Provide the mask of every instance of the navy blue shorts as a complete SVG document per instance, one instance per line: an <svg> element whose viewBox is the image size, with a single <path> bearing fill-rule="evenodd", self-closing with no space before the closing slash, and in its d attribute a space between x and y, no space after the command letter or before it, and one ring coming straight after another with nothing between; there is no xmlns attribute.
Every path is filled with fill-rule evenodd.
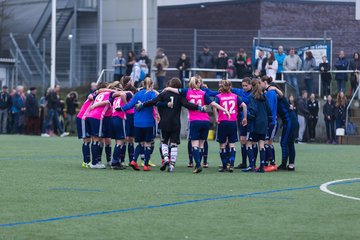
<svg viewBox="0 0 360 240"><path fill-rule="evenodd" d="M112 139L121 140L125 139L125 120L121 118L116 116L111 118L111 137Z"/></svg>
<svg viewBox="0 0 360 240"><path fill-rule="evenodd" d="M240 121L240 136L247 136L247 125L245 126L244 127Z"/></svg>
<svg viewBox="0 0 360 240"><path fill-rule="evenodd" d="M210 122L208 121L201 121L195 120L197 121L191 121L190 124L190 134L189 139L192 140L207 140L210 126Z"/></svg>
<svg viewBox="0 0 360 240"><path fill-rule="evenodd" d="M265 134L261 134L253 133L248 132L247 135L247 141L253 142L257 142L261 140L265 141Z"/></svg>
<svg viewBox="0 0 360 240"><path fill-rule="evenodd" d="M84 119L78 117L76 118L76 122L78 137L79 139L90 138L90 130L88 122Z"/></svg>
<svg viewBox="0 0 360 240"><path fill-rule="evenodd" d="M90 135L96 137L103 137L102 124L103 120L101 120L93 118L86 118L86 121L90 129Z"/></svg>
<svg viewBox="0 0 360 240"><path fill-rule="evenodd" d="M111 138L111 116L107 116L109 117L104 117L104 118L102 122L103 126L102 127L103 134L103 138Z"/></svg>
<svg viewBox="0 0 360 240"><path fill-rule="evenodd" d="M217 126L216 137L216 141L220 143L226 143L227 138L229 143L234 143L238 141L238 135L237 122L235 121L221 121L219 125Z"/></svg>
<svg viewBox="0 0 360 240"><path fill-rule="evenodd" d="M126 114L126 118L127 118L125 122L125 125L126 137L133 137L135 136L134 131L134 114Z"/></svg>
<svg viewBox="0 0 360 240"><path fill-rule="evenodd" d="M135 127L135 142L145 142L149 143L153 141L154 140L153 136L153 127Z"/></svg>
<svg viewBox="0 0 360 240"><path fill-rule="evenodd" d="M277 132L278 128L278 124L274 124L276 125L269 125L267 134L266 135L265 140L273 139L275 136Z"/></svg>

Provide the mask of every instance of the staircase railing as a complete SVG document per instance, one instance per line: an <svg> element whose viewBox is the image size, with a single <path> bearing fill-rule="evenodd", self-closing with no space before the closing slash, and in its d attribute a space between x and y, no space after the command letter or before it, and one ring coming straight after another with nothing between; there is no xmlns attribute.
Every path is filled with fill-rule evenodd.
<svg viewBox="0 0 360 240"><path fill-rule="evenodd" d="M31 34L36 43L37 42L38 42L43 32L46 28L47 24L50 22L51 18L51 1L49 1L43 12L36 25L35 26L35 27Z"/></svg>
<svg viewBox="0 0 360 240"><path fill-rule="evenodd" d="M359 84L355 91L353 93L351 100L350 100L346 109L346 123L345 127L346 127L349 121L349 110L353 101L358 93L359 95L360 93L359 94L360 85L360 84Z"/></svg>

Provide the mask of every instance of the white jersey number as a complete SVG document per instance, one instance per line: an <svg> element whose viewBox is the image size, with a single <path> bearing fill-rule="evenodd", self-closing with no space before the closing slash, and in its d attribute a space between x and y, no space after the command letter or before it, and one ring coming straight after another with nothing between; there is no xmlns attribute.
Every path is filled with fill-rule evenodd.
<svg viewBox="0 0 360 240"><path fill-rule="evenodd" d="M234 114L236 113L235 110L235 101L224 101L222 104L224 109L225 108L230 114ZM230 109L228 108L229 106L230 108Z"/></svg>

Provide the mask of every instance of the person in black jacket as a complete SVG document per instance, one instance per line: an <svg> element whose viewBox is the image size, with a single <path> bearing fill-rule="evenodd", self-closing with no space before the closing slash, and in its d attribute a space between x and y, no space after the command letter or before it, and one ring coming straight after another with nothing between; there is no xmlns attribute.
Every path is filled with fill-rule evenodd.
<svg viewBox="0 0 360 240"><path fill-rule="evenodd" d="M263 50L259 50L258 57L255 62L254 68L255 66L254 70L258 70L260 73L260 77L264 76L266 75L266 71L265 67L267 62L267 57L264 57L264 52Z"/></svg>
<svg viewBox="0 0 360 240"><path fill-rule="evenodd" d="M331 74L329 73L330 69L330 64L329 64L326 56L323 56L322 58L323 62L319 64L319 69L321 73L322 91L324 98L325 101L327 96L331 93L330 92Z"/></svg>
<svg viewBox="0 0 360 240"><path fill-rule="evenodd" d="M220 50L218 56L215 61L216 68L219 69L226 69L228 64L228 57L226 53L222 50ZM225 79L226 77L226 72L217 72L216 74L216 78L219 79Z"/></svg>
<svg viewBox="0 0 360 240"><path fill-rule="evenodd" d="M61 125L60 126L59 118L59 114L57 109L58 109L62 100L59 99L58 94L60 90L60 86L58 83L53 90L49 92L46 99L47 101L46 108L47 106L47 116L44 124L43 127L41 136L44 137L49 137L50 135L46 133L46 131L51 120L52 120L55 126L59 129L61 137L69 135L69 133L68 132L64 132Z"/></svg>
<svg viewBox="0 0 360 240"><path fill-rule="evenodd" d="M209 47L206 43L203 48L203 52L199 54L198 58L197 59L196 64L198 68L206 68L210 69L214 68L215 64L215 60L213 55L210 51ZM212 76L212 72L204 71L200 71L200 73L199 73L202 78L211 78Z"/></svg>
<svg viewBox="0 0 360 240"><path fill-rule="evenodd" d="M36 94L37 94L37 90L35 87L31 87L30 90L30 94L28 94L25 103L26 111L25 113L27 117L27 121L26 134L34 134L36 135L40 133L39 125L40 121L39 116L39 105Z"/></svg>
<svg viewBox="0 0 360 240"><path fill-rule="evenodd" d="M70 132L73 133L75 128L74 129L75 124L76 114L76 109L78 106L78 94L75 92L70 92L67 97L66 99L67 111L67 120L65 126L66 131L67 129L69 124L71 124Z"/></svg>
<svg viewBox="0 0 360 240"><path fill-rule="evenodd" d="M349 64L349 70L355 70L353 71L360 70L360 62L359 56L360 56L358 52L355 52L352 59ZM353 93L356 89L359 83L359 73L351 73L350 79L351 87L350 93L351 92L350 96L352 96Z"/></svg>
<svg viewBox="0 0 360 240"><path fill-rule="evenodd" d="M180 95L169 91L165 91L153 99L144 103L137 105L137 111L139 111L144 107L150 107L155 105L158 103L165 103L165 108L161 108L160 115L159 129L161 130L162 153L164 156L164 162L159 170L164 171L169 164L168 171L173 173L178 151L177 146L180 142L180 138L181 120L180 122L181 107L183 106L190 110L200 110L204 111L205 109L195 104L187 102L189 101ZM180 79L176 78L172 78L169 82L169 87L180 89L181 87L181 83Z"/></svg>
<svg viewBox="0 0 360 240"><path fill-rule="evenodd" d="M246 67L246 59L247 59L245 51L241 48L238 53L234 61L234 65L236 69L237 75L237 76L239 79L243 79L244 77L244 71Z"/></svg>
<svg viewBox="0 0 360 240"><path fill-rule="evenodd" d="M313 92L310 96L310 98L307 103L308 109L308 110L310 114L308 118L308 126L309 132L310 142L314 142L315 140L315 131L318 120L319 105L317 100L315 99L315 95Z"/></svg>
<svg viewBox="0 0 360 240"><path fill-rule="evenodd" d="M336 109L335 113L336 117L336 128L341 128L345 127L346 113L347 103L348 105L347 100L344 91L340 91L337 95L336 105Z"/></svg>
<svg viewBox="0 0 360 240"><path fill-rule="evenodd" d="M3 134L6 134L7 132L7 125L8 113L12 105L12 99L8 92L7 93L8 87L5 85L4 85L0 94L0 132L1 130Z"/></svg>
<svg viewBox="0 0 360 240"><path fill-rule="evenodd" d="M189 76L189 71L186 70L191 67L190 64L190 60L186 55L185 53L182 53L180 58L178 60L176 64L176 68L179 69L179 79L181 80L182 84L182 88L185 88L185 78L188 78Z"/></svg>
<svg viewBox="0 0 360 240"><path fill-rule="evenodd" d="M335 137L335 111L336 107L334 101L332 101L332 97L330 94L327 96L327 100L323 108L324 119L326 127L327 139L327 144L330 144L331 142L334 144L336 144Z"/></svg>
<svg viewBox="0 0 360 240"><path fill-rule="evenodd" d="M299 140L298 138L299 143L303 143L303 137L306 127L306 120L310 114L307 107L307 103L306 101L308 94L306 90L303 90L302 93L301 97L298 98L297 106L298 116L299 127L298 136Z"/></svg>

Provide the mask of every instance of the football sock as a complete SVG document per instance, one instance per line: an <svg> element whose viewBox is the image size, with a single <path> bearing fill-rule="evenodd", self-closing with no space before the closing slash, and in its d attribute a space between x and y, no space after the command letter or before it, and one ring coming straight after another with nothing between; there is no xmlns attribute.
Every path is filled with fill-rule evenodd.
<svg viewBox="0 0 360 240"><path fill-rule="evenodd" d="M149 162L151 155L152 150L151 147L145 147L145 151L144 149L145 155L144 153L145 157L145 166L149 166Z"/></svg>
<svg viewBox="0 0 360 240"><path fill-rule="evenodd" d="M125 144L121 146L120 147L120 162L124 162L125 161L126 149L126 144Z"/></svg>
<svg viewBox="0 0 360 240"><path fill-rule="evenodd" d="M260 150L260 169L263 169L264 167L266 155L265 149L263 148L261 149Z"/></svg>
<svg viewBox="0 0 360 240"><path fill-rule="evenodd" d="M131 162L133 160L134 156L134 143L128 143L128 150L129 162Z"/></svg>
<svg viewBox="0 0 360 240"><path fill-rule="evenodd" d="M153 154L154 148L154 143L152 143L151 146L151 154Z"/></svg>
<svg viewBox="0 0 360 240"><path fill-rule="evenodd" d="M102 154L104 146L99 143L101 142L98 142L98 161L101 162L102 160Z"/></svg>
<svg viewBox="0 0 360 240"><path fill-rule="evenodd" d="M98 144L97 142L93 142L91 145L92 162L92 165L96 165L97 164L98 148Z"/></svg>
<svg viewBox="0 0 360 240"><path fill-rule="evenodd" d="M204 153L204 149L202 148L203 149L199 148L200 158L200 164L202 162Z"/></svg>
<svg viewBox="0 0 360 240"><path fill-rule="evenodd" d="M236 151L235 146L234 148L230 148L229 157L231 166L234 166L234 164L236 156Z"/></svg>
<svg viewBox="0 0 360 240"><path fill-rule="evenodd" d="M82 149L83 157L83 161L86 163L90 163L90 148L89 144L91 144L87 142L83 142Z"/></svg>
<svg viewBox="0 0 360 240"><path fill-rule="evenodd" d="M110 162L111 160L111 144L107 144L105 147L105 150L107 162Z"/></svg>
<svg viewBox="0 0 360 240"><path fill-rule="evenodd" d="M220 149L220 158L222 162L224 168L226 168L227 162L227 157L226 148L224 149Z"/></svg>
<svg viewBox="0 0 360 240"><path fill-rule="evenodd" d="M137 160L140 154L142 147L140 144L138 144L135 150L135 152L132 160L135 162L137 162Z"/></svg>
<svg viewBox="0 0 360 240"><path fill-rule="evenodd" d="M246 146L245 144L241 144L241 149L242 159L242 163L243 165L247 165L247 153Z"/></svg>
<svg viewBox="0 0 360 240"><path fill-rule="evenodd" d="M227 153L226 157L229 162L230 160L230 154L229 156L230 152L230 148L228 142L226 145L226 149L225 147L226 151L226 155Z"/></svg>
<svg viewBox="0 0 360 240"><path fill-rule="evenodd" d="M193 158L192 151L193 151L190 139L188 142L188 151L189 163L193 163Z"/></svg>
<svg viewBox="0 0 360 240"><path fill-rule="evenodd" d="M265 149L265 155L266 153L265 157L265 161L264 166L268 166L269 161L270 163L271 157L269 145L266 144L264 145Z"/></svg>
<svg viewBox="0 0 360 240"><path fill-rule="evenodd" d="M171 163L172 165L176 165L175 164L177 157L178 151L178 147L175 145L171 145L170 149Z"/></svg>
<svg viewBox="0 0 360 240"><path fill-rule="evenodd" d="M247 153L249 161L249 166L253 168L255 168L254 155L254 153L252 147L247 147Z"/></svg>
<svg viewBox="0 0 360 240"><path fill-rule="evenodd" d="M143 146L141 146L140 153L140 157L143 162L145 159L145 154L144 150L145 152L145 147Z"/></svg>
<svg viewBox="0 0 360 240"><path fill-rule="evenodd" d="M169 148L167 144L162 144L162 151L164 158L163 158L166 162L169 161Z"/></svg>
<svg viewBox="0 0 360 240"><path fill-rule="evenodd" d="M206 139L204 143L203 156L203 163L206 164L207 164L208 152L208 142Z"/></svg>
<svg viewBox="0 0 360 240"><path fill-rule="evenodd" d="M201 163L200 160L200 152L198 147L193 147L192 150L192 155L195 161L196 165L196 167L199 167Z"/></svg>
<svg viewBox="0 0 360 240"><path fill-rule="evenodd" d="M272 159L270 163L271 165L275 165L275 161L276 163L275 158L275 153L274 146L272 145L270 145L270 149L272 153Z"/></svg>
<svg viewBox="0 0 360 240"><path fill-rule="evenodd" d="M159 145L159 149L160 155L162 160L164 160L164 155L162 149L162 145L164 144L160 143Z"/></svg>
<svg viewBox="0 0 360 240"><path fill-rule="evenodd" d="M120 157L121 153L121 148L117 143L114 148L113 155L112 163L114 163L114 164L119 162Z"/></svg>
<svg viewBox="0 0 360 240"><path fill-rule="evenodd" d="M253 152L253 156L254 166L256 166L257 157L258 153L258 145L257 144L253 144L253 148L252 146Z"/></svg>

